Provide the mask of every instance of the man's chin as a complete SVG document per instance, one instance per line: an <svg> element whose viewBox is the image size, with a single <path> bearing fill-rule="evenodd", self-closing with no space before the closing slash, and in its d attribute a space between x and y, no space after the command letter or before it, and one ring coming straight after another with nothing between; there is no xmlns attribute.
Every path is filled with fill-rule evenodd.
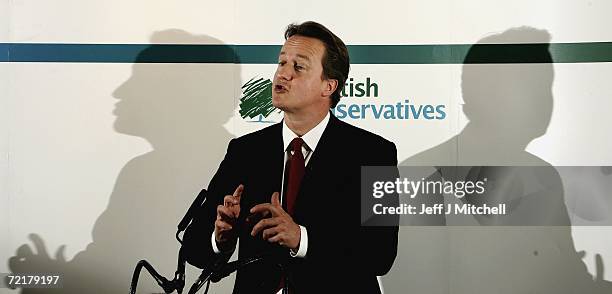
<svg viewBox="0 0 612 294"><path fill-rule="evenodd" d="M279 99L275 99L273 96L272 101L272 105L276 108L284 111L284 105L281 103L280 103Z"/></svg>
<svg viewBox="0 0 612 294"><path fill-rule="evenodd" d="M277 108L277 109L282 111L285 112L286 110L286 108L282 105L276 106L275 104L275 108Z"/></svg>

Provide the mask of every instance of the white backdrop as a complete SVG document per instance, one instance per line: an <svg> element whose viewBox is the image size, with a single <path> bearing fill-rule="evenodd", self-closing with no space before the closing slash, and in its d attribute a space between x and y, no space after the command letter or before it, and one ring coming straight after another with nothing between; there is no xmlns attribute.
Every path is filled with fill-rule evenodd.
<svg viewBox="0 0 612 294"><path fill-rule="evenodd" d="M165 220L171 222L166 237L172 242L174 222L201 187L205 187L216 169L229 139L268 125L249 121L238 116L240 86L253 77L271 78L275 68L274 64L183 64L177 65L110 63L0 63L0 272L10 272L8 261L22 244L33 244L27 235L34 233L39 235L52 256L60 245L66 245L65 256L70 260L94 241L96 220L105 231L120 231L132 221L146 225L144 219L132 220L122 211L139 209L138 200L152 201L152 218L157 218L168 204L176 209ZM547 31L552 36L551 43L612 41L611 19L612 2L604 0L556 1L485 1L265 1L73 1L0 0L0 42L23 43L145 44L156 43L237 44L283 44L283 29L290 23L313 20L323 23L350 45L474 44L484 37L518 27L528 26ZM612 136L609 131L612 115L612 63L555 63L553 88L554 106L550 125L545 135L530 143L527 150L553 165L612 165ZM385 65L353 65L350 76L359 82L368 77L379 84L379 97L343 99L347 103L395 103L406 99L419 104L445 104L447 117L443 120L346 120L383 136L396 143L400 162L459 133L468 121L461 109L461 64ZM575 250L586 252L585 263L591 274L595 273L594 254L601 253L606 269L612 267L612 229L593 227L572 227ZM174 260L174 244L162 242L155 250L164 251ZM141 113L160 114L167 108L173 109L163 120L152 122L150 117ZM141 193L152 193L146 186L154 186L160 194L151 199ZM185 109L192 109L196 108L189 119L181 116ZM232 281L228 279L219 291L229 291ZM132 120L121 127L122 114ZM168 265L167 272L173 268L171 261L158 261ZM612 271L606 270L605 279L612 280ZM103 211L112 212L105 222ZM183 100L195 103L185 108ZM15 293L1 288L0 293Z"/></svg>

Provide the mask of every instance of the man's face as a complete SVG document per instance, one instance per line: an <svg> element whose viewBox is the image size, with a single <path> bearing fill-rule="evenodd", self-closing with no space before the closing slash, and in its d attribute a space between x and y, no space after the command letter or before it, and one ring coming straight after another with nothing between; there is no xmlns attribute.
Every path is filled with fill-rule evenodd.
<svg viewBox="0 0 612 294"><path fill-rule="evenodd" d="M279 55L278 64L273 82L272 101L274 106L288 113L301 113L313 111L328 111L330 103L329 93L329 82L323 79L322 59L325 51L325 46L320 40L313 38L295 35L286 40Z"/></svg>

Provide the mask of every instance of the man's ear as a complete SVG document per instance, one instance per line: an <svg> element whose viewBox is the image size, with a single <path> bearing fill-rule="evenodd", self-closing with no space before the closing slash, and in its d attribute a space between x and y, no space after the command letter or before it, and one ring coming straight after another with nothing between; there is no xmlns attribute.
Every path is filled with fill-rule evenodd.
<svg viewBox="0 0 612 294"><path fill-rule="evenodd" d="M324 80L324 87L322 92L322 96L328 97L332 97L331 96L337 88L338 86L338 80L334 79L328 79Z"/></svg>

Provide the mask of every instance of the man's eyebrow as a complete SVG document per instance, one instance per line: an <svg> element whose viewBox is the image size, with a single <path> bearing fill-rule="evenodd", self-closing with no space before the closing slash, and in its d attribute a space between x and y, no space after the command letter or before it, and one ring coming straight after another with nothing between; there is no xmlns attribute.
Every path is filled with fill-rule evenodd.
<svg viewBox="0 0 612 294"><path fill-rule="evenodd" d="M310 61L310 58L308 56L300 54L295 55L300 58L307 60L305 61Z"/></svg>
<svg viewBox="0 0 612 294"><path fill-rule="evenodd" d="M310 58L306 55L300 54L296 54L296 57L302 59L306 60L306 61L310 62ZM287 54L285 53L287 52L282 51L279 53L279 57Z"/></svg>

